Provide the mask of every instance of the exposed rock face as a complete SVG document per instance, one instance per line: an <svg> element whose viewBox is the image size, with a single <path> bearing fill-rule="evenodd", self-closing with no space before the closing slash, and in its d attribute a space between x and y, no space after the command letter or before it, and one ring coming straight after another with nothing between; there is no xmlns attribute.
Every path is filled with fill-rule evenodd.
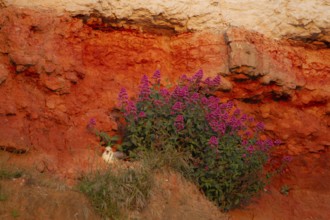
<svg viewBox="0 0 330 220"><path fill-rule="evenodd" d="M55 13L5 7L0 10L0 115L0 145L20 149L34 149L63 155L55 158L51 165L67 173L67 166L80 166L81 161L77 161L67 154L72 151L84 153L89 146L95 146L95 137L86 131L86 126L90 118L97 118L97 128L111 133L117 131L117 125L111 111L116 105L117 95L121 87L126 87L132 96L138 91L140 77L144 74L151 75L156 69L160 69L164 77L173 82L182 74L192 74L201 67L207 76L222 74L223 78L218 95L225 99L235 99L237 104L261 120L265 122L268 135L283 140L279 153L298 155L303 153L325 151L330 145L330 103L330 49L318 49L306 44L293 44L285 40L277 41L260 34L240 28L232 28L222 31L205 30L200 32L171 35L158 35L127 30L96 30L92 18L85 20L80 17L73 18L68 15L59 15Z"/></svg>
<svg viewBox="0 0 330 220"><path fill-rule="evenodd" d="M275 210L280 210L276 218L298 218L314 216L318 219L327 219L328 201L330 126L330 32L330 6L327 0L311 1L289 0L279 4L275 1L187 0L151 1L146 4L145 0L129 1L98 1L80 0L66 1L58 0L48 1L0 0L0 149L15 153L11 160L18 163L24 158L40 172L51 172L67 178L75 176L84 170L92 170L91 163L98 167L105 166L99 155L96 137L87 131L86 126L91 118L95 118L99 129L111 134L119 132L115 111L118 93L121 87L126 87L133 98L137 93L141 76L145 74L150 76L156 69L160 69L163 77L174 83L181 74L192 74L202 67L206 76L222 75L222 82L217 93L224 101L231 99L246 112L265 122L266 135L281 139L284 143L275 150L279 154L298 155L288 169L295 168L286 179L281 178L273 192L285 184L296 187L293 192L293 200L285 199L279 192L267 194L258 206L261 211L245 210L236 212L237 219L272 219ZM274 207L272 201L285 201Z"/></svg>
<svg viewBox="0 0 330 220"><path fill-rule="evenodd" d="M237 26L259 32L271 38L283 38L303 39L309 41L316 41L314 40L330 43L330 2L326 0L303 1L297 0L278 1L260 0L169 0L165 1L157 0L152 1L142 0L127 1L121 0L116 1L108 0L95 1L93 0L74 0L70 1L56 0L36 0L32 1L20 0L2 0L0 5L6 6L11 5L41 9L55 9L61 13L68 12L72 15L83 15L95 13L101 14L114 27L149 29L160 30L179 33L188 31L209 29L216 30L222 30L231 26Z"/></svg>

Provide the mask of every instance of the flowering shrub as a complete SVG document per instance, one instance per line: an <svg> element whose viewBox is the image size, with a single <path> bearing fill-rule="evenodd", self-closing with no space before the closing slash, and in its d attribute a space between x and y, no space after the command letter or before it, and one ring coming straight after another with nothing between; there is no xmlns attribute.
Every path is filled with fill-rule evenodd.
<svg viewBox="0 0 330 220"><path fill-rule="evenodd" d="M270 140L263 140L259 138L264 128L264 124L255 122L253 118L243 113L231 102L221 102L219 98L212 94L221 81L220 77L203 79L203 71L199 70L191 79L183 74L178 85L170 89L162 88L161 83L160 71L155 71L151 83L146 75L142 76L139 96L135 102L129 100L125 88L121 89L119 96L119 102L126 121L125 128L125 135L122 146L124 151L130 152L131 156L141 151L175 149L190 156L189 163L191 170L189 175L204 192L209 199L215 202L225 211L238 206L248 200L264 187L266 173L262 170L269 157L269 150L277 143Z"/></svg>

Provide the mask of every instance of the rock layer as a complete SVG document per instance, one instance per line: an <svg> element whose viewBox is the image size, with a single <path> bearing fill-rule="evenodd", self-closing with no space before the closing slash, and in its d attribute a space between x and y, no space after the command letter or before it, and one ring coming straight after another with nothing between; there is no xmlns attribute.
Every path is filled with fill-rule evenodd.
<svg viewBox="0 0 330 220"><path fill-rule="evenodd" d="M266 124L267 135L281 139L284 144L276 150L280 154L288 154L297 155L309 152L319 152L326 151L330 145L330 103L330 49L317 49L305 44L294 44L285 40L273 40L263 35L240 28L232 28L222 31L206 31L173 35L161 35L137 32L132 30L108 31L96 30L79 18L54 13L7 7L0 10L0 118L0 146L18 149L32 149L52 155L52 170L59 170L64 173L71 172L68 167L81 166L83 160L69 155L73 152L86 157L88 150L97 144L96 138L87 132L86 126L90 118L96 118L98 128L112 134L119 130L112 111L116 105L117 95L121 87L127 88L131 96L135 96L139 87L139 80L143 74L151 75L156 69L160 69L164 78L174 83L182 73L190 75L202 68L207 76L223 75L222 84L219 88L218 94L223 100L234 99L239 106Z"/></svg>
<svg viewBox="0 0 330 220"><path fill-rule="evenodd" d="M2 0L0 6L9 6L11 5L36 9L50 9L55 10L60 13L69 13L72 15L89 15L95 13L99 14L106 18L109 22L110 26L117 28L126 28L152 29L157 30L161 29L177 33L206 29L219 30L233 26L242 27L250 30L259 32L271 38L288 38L299 39L309 41L315 41L326 42L328 46L330 39L330 3L326 0L303 1L299 0L276 1L260 0L172 0L162 1L158 0L150 1L145 0L125 1L120 0L116 1L106 0L97 1L91 0L74 0L70 1L56 0L36 0L32 1L20 0Z"/></svg>

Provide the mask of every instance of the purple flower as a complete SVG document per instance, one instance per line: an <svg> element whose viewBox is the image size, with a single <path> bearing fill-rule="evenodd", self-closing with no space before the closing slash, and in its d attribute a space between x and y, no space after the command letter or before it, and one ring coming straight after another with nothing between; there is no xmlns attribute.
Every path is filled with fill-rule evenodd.
<svg viewBox="0 0 330 220"><path fill-rule="evenodd" d="M183 86L181 87L177 86L174 91L173 94L174 98L187 98L189 94L189 91L187 86Z"/></svg>
<svg viewBox="0 0 330 220"><path fill-rule="evenodd" d="M215 121L217 121L218 117L218 115L216 111L213 111L211 112L205 115L207 116L205 117L208 122Z"/></svg>
<svg viewBox="0 0 330 220"><path fill-rule="evenodd" d="M249 131L248 131L244 133L244 135L249 137L249 135L250 137L252 133Z"/></svg>
<svg viewBox="0 0 330 220"><path fill-rule="evenodd" d="M208 103L207 106L208 106L210 110L214 110L218 108L219 106L220 99L219 98L214 96L210 96L208 99Z"/></svg>
<svg viewBox="0 0 330 220"><path fill-rule="evenodd" d="M182 82L187 81L190 79L186 76L188 75L185 75L185 74L181 76L181 81L184 81Z"/></svg>
<svg viewBox="0 0 330 220"><path fill-rule="evenodd" d="M274 146L274 142L270 139L268 139L264 141L264 143L267 147L268 145L268 148L270 148Z"/></svg>
<svg viewBox="0 0 330 220"><path fill-rule="evenodd" d="M268 139L264 141L260 140L259 139L256 143L257 147L258 145L259 147L262 151L270 151L268 150L274 146L274 145L273 141L270 139Z"/></svg>
<svg viewBox="0 0 330 220"><path fill-rule="evenodd" d="M218 86L221 82L221 78L218 74L213 80L209 77L206 78L203 83L210 87Z"/></svg>
<svg viewBox="0 0 330 220"><path fill-rule="evenodd" d="M142 110L139 114L139 118L145 118L146 116L145 112L143 111Z"/></svg>
<svg viewBox="0 0 330 220"><path fill-rule="evenodd" d="M282 144L282 141L278 139L274 141L274 144L277 146Z"/></svg>
<svg viewBox="0 0 330 220"><path fill-rule="evenodd" d="M250 154L255 150L253 146L251 145L246 148L247 150Z"/></svg>
<svg viewBox="0 0 330 220"><path fill-rule="evenodd" d="M212 146L218 146L218 141L217 137L213 136L212 136L209 141L209 145Z"/></svg>
<svg viewBox="0 0 330 220"><path fill-rule="evenodd" d="M284 156L282 159L283 162L288 163L292 161L292 157L290 156Z"/></svg>
<svg viewBox="0 0 330 220"><path fill-rule="evenodd" d="M128 101L128 96L127 92L125 88L121 88L120 93L119 91L118 99L122 108L123 107L126 105L127 105Z"/></svg>
<svg viewBox="0 0 330 220"><path fill-rule="evenodd" d="M221 119L225 121L227 121L229 117L228 113L226 112L225 112L221 115Z"/></svg>
<svg viewBox="0 0 330 220"><path fill-rule="evenodd" d="M200 81L203 77L203 70L201 69L199 69L192 78L193 81Z"/></svg>
<svg viewBox="0 0 330 220"><path fill-rule="evenodd" d="M255 128L257 132L258 131L263 131L264 129L264 124L262 122L258 122Z"/></svg>
<svg viewBox="0 0 330 220"><path fill-rule="evenodd" d="M169 100L171 95L169 91L166 89L162 88L161 90L160 88L160 93L163 98L168 101Z"/></svg>
<svg viewBox="0 0 330 220"><path fill-rule="evenodd" d="M208 86L212 86L212 79L211 81L210 77L208 77L204 80L204 84L206 84Z"/></svg>
<svg viewBox="0 0 330 220"><path fill-rule="evenodd" d="M191 102L196 104L199 100L199 96L200 98L199 93L196 92L194 93L190 96L190 100Z"/></svg>
<svg viewBox="0 0 330 220"><path fill-rule="evenodd" d="M134 102L130 101L128 101L128 103L125 110L126 110L125 113L126 118L128 116L132 116L136 117L137 113L137 109Z"/></svg>
<svg viewBox="0 0 330 220"><path fill-rule="evenodd" d="M227 103L223 103L218 106L223 110L226 110L228 107Z"/></svg>
<svg viewBox="0 0 330 220"><path fill-rule="evenodd" d="M250 117L249 116L247 120L249 120L247 121L251 123L254 122L254 118L251 116Z"/></svg>
<svg viewBox="0 0 330 220"><path fill-rule="evenodd" d="M172 107L172 111L177 112L179 112L183 110L184 108L184 104L181 102L176 102Z"/></svg>
<svg viewBox="0 0 330 220"><path fill-rule="evenodd" d="M160 84L161 76L161 74L159 70L156 70L154 73L152 78L155 80L156 84Z"/></svg>
<svg viewBox="0 0 330 220"><path fill-rule="evenodd" d="M95 118L91 118L89 121L89 125L94 126L96 125L96 119Z"/></svg>
<svg viewBox="0 0 330 220"><path fill-rule="evenodd" d="M235 108L235 111L233 113L234 116L239 116L241 114L241 110L237 108L236 110Z"/></svg>
<svg viewBox="0 0 330 220"><path fill-rule="evenodd" d="M183 130L184 128L184 119L183 115L178 115L175 120L174 125L178 131Z"/></svg>
<svg viewBox="0 0 330 220"><path fill-rule="evenodd" d="M201 102L202 102L202 106L203 104L204 106L208 104L208 99L206 97L202 97Z"/></svg>
<svg viewBox="0 0 330 220"><path fill-rule="evenodd" d="M96 124L96 119L95 118L91 118L88 123L87 126L88 129L93 129Z"/></svg>
<svg viewBox="0 0 330 220"><path fill-rule="evenodd" d="M246 114L243 114L241 118L241 121L244 122L248 120L248 118Z"/></svg>
<svg viewBox="0 0 330 220"><path fill-rule="evenodd" d="M153 104L157 107L161 107L163 104L163 102L159 100L154 100Z"/></svg>
<svg viewBox="0 0 330 220"><path fill-rule="evenodd" d="M227 122L230 126L231 127L236 127L237 121L235 116L231 116L228 122L227 120Z"/></svg>
<svg viewBox="0 0 330 220"><path fill-rule="evenodd" d="M227 102L227 109L229 110L233 108L234 104L232 101L228 101L230 102Z"/></svg>
<svg viewBox="0 0 330 220"><path fill-rule="evenodd" d="M140 89L140 93L139 97L141 101L150 100L150 97L151 91L149 87L149 81L147 76L145 75L144 74L141 80Z"/></svg>
<svg viewBox="0 0 330 220"><path fill-rule="evenodd" d="M214 132L217 132L223 135L224 134L225 134L226 129L226 125L224 123L220 122L217 120L212 120L208 122L211 128Z"/></svg>
<svg viewBox="0 0 330 220"><path fill-rule="evenodd" d="M221 82L221 77L218 75L213 79L211 84L213 85L211 86L216 86L220 84Z"/></svg>

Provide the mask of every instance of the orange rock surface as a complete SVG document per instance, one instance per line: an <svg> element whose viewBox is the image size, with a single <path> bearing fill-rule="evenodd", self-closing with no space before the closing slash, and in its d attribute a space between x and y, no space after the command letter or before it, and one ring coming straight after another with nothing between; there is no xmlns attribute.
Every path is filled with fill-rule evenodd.
<svg viewBox="0 0 330 220"><path fill-rule="evenodd" d="M323 155L329 159L330 134L330 48L283 40L276 41L259 34L236 28L229 29L222 32L207 32L185 33L179 35L143 33L127 30L116 30L109 28L98 28L101 24L80 19L67 16L58 16L54 13L7 7L0 10L0 146L4 148L27 149L30 155L25 157L36 167L44 166L50 171L64 177L72 177L80 171L88 168L91 153L98 152L98 140L85 129L90 118L96 118L98 129L114 134L119 130L112 111L116 106L118 93L121 87L125 87L133 98L137 94L140 79L143 74L151 75L156 69L160 69L163 77L174 83L182 73L190 75L202 68L207 76L223 75L223 85L219 87L218 95L225 100L232 99L243 109L265 123L267 135L283 140L283 144L275 150L277 155L292 155L299 161L303 155Z"/></svg>

